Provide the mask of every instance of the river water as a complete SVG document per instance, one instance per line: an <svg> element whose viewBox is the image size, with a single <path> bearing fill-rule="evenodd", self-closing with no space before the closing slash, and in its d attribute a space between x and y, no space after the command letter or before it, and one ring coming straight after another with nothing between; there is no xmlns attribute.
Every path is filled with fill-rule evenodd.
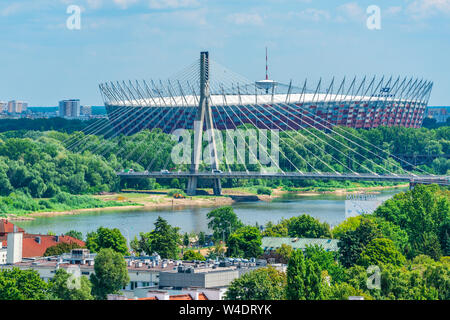
<svg viewBox="0 0 450 320"><path fill-rule="evenodd" d="M208 224L207 213L211 211L212 207L186 207L173 209L169 208L148 210L104 211L92 212L73 215L67 215L48 217L38 217L31 221L18 221L14 223L23 228L29 233L37 233L46 234L50 231L60 235L70 230L82 231L84 236L87 232L94 231L100 226L120 229L123 235L131 240L141 232L147 232L151 231L158 216L164 217L170 225L180 227L182 233L193 231L197 233L201 231L209 232L207 225ZM288 195L270 202L241 202L233 205L234 210L243 223L253 225L257 222L260 226L270 221L276 223L282 219L304 214L308 214L333 226L338 224L346 219L345 206L346 196L329 194L325 195L308 196ZM383 201L406 189L393 189L382 191L376 195L377 200Z"/></svg>

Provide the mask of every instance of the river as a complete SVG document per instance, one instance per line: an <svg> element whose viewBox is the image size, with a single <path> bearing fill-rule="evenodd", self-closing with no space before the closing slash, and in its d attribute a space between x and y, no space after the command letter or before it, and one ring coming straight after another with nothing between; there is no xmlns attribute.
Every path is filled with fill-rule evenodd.
<svg viewBox="0 0 450 320"><path fill-rule="evenodd" d="M81 231L85 237L87 232L94 231L100 226L120 229L123 235L131 240L141 232L147 232L151 231L158 216L164 217L172 226L180 227L182 233L191 231L198 232L202 231L209 232L207 214L214 208L208 207L183 207L185 208L144 210L108 211L91 212L74 215L66 215L46 217L36 217L35 220L14 222L19 226L23 228L29 233L37 233L46 234L50 231L59 235L71 230ZM271 202L260 201L256 202L241 202L233 205L235 212L244 223L253 225L257 222L260 226L270 221L275 223L284 218L288 218L306 213L333 226L338 224L346 219L345 206L346 196L328 194L311 196L286 195ZM383 201L406 189L383 190L376 196L377 200Z"/></svg>

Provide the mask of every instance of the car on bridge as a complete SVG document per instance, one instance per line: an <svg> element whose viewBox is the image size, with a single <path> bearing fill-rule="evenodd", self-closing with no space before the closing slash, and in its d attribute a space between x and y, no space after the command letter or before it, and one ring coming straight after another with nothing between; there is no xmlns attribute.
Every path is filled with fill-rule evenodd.
<svg viewBox="0 0 450 320"><path fill-rule="evenodd" d="M159 171L163 174L170 174L170 172L169 171L164 169L164 170Z"/></svg>
<svg viewBox="0 0 450 320"><path fill-rule="evenodd" d="M217 173L222 174L223 172L222 171L217 169L213 169L212 172L213 173Z"/></svg>

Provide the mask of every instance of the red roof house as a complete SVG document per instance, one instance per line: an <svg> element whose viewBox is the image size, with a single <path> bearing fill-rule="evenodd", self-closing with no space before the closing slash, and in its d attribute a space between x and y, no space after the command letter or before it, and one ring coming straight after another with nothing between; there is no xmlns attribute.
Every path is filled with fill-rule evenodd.
<svg viewBox="0 0 450 320"><path fill-rule="evenodd" d="M43 256L47 248L57 245L61 243L66 243L68 244L75 243L82 247L85 247L85 242L70 236L63 235L59 236L53 235L29 234L25 232L25 230L21 228L17 228L17 231L23 233L23 242L22 257L25 258L35 257L39 257ZM14 231L14 224L13 224L5 219L0 219L0 242L2 242L2 246L7 246L7 234Z"/></svg>

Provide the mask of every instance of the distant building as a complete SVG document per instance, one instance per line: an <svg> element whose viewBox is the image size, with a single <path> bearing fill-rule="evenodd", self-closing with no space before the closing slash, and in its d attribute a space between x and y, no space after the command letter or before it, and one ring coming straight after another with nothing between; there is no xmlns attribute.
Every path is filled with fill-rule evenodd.
<svg viewBox="0 0 450 320"><path fill-rule="evenodd" d="M80 115L80 100L78 99L71 99L67 100L63 100L59 102L59 115L60 117L69 118L78 118Z"/></svg>
<svg viewBox="0 0 450 320"><path fill-rule="evenodd" d="M261 246L265 253L274 251L282 246L282 244L289 245L294 249L298 249L305 250L307 246L312 246L317 245L322 247L326 251L338 251L338 246L339 240L331 239L309 238L303 238L269 237L263 237Z"/></svg>
<svg viewBox="0 0 450 320"><path fill-rule="evenodd" d="M6 113L8 110L8 106L7 102L1 101L0 102L0 113Z"/></svg>
<svg viewBox="0 0 450 320"><path fill-rule="evenodd" d="M16 113L24 113L27 111L28 107L28 103L26 102L15 100L13 100L8 102L8 112L11 113L15 114Z"/></svg>
<svg viewBox="0 0 450 320"><path fill-rule="evenodd" d="M91 116L92 114L92 110L91 106L81 106L81 108L80 115L83 116Z"/></svg>
<svg viewBox="0 0 450 320"><path fill-rule="evenodd" d="M427 118L436 119L436 123L445 123L450 114L450 106L445 106L441 107L428 107L426 111L426 116Z"/></svg>

